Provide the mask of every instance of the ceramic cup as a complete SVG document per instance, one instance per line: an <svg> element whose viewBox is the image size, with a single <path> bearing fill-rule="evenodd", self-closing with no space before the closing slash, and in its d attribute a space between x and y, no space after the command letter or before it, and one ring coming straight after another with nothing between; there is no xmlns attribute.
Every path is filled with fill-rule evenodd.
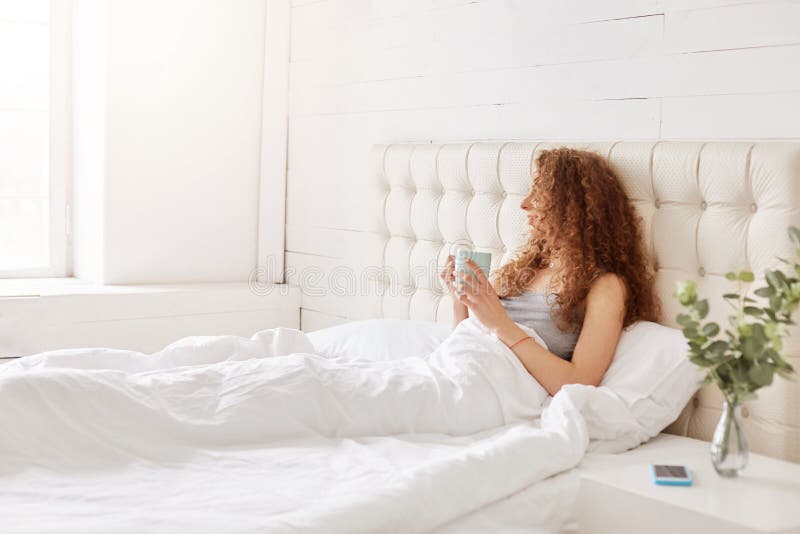
<svg viewBox="0 0 800 534"><path fill-rule="evenodd" d="M466 248L460 248L456 250L454 261L455 265L455 271L472 274L472 269L465 263L467 258L471 259L483 272L488 278L491 264L491 254L487 252L482 252L476 251ZM456 285L459 289L463 282L456 276Z"/></svg>

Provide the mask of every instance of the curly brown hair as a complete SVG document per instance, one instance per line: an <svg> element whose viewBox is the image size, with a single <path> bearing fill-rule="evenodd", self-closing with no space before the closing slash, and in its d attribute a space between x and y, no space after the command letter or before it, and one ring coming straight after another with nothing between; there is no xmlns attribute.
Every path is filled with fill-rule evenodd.
<svg viewBox="0 0 800 534"><path fill-rule="evenodd" d="M526 201L532 200L536 215L531 220L532 231L528 241L518 250L516 259L492 273L496 293L502 298L520 295L535 278L537 270L544 268L556 257L560 266L551 279L551 286L557 288L552 314L561 330L579 330L582 321L584 301L595 278L601 273L614 273L622 279L627 287L624 327L638 320L658 321L660 305L654 290L654 273L644 244L641 220L616 175L605 159L595 153L567 148L544 150L537 158L537 173Z"/></svg>

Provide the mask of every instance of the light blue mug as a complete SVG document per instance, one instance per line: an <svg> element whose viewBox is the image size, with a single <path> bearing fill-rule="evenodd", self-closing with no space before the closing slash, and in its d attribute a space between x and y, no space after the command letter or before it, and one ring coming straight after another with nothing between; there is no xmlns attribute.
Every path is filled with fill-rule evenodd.
<svg viewBox="0 0 800 534"><path fill-rule="evenodd" d="M487 277L489 276L491 264L491 254L487 252L481 252L472 250L465 248L458 248L456 252L454 261L455 265L455 271L471 274L474 272L472 270L467 264L465 260L468 258L472 260L483 272ZM456 277L456 284L458 288L461 285L460 280Z"/></svg>

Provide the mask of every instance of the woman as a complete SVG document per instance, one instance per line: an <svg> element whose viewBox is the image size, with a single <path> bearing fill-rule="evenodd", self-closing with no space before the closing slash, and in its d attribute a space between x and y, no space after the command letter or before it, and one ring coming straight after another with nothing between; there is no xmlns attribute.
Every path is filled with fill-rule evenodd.
<svg viewBox="0 0 800 534"><path fill-rule="evenodd" d="M522 201L521 208L527 212L532 234L516 259L493 273L493 284L471 260L466 262L476 275L455 272L453 256L449 257L441 276L454 297L455 325L472 314L511 349L532 376L553 396L565 384L599 385L610 364L623 328L638 320L657 321L659 304L653 288L653 273L643 243L640 220L614 172L603 158L591 152L560 148L542 152L537 161L538 171L530 192ZM534 328L548 346L546 350L518 327L517 322ZM457 288L456 275L462 283Z"/></svg>
<svg viewBox="0 0 800 534"><path fill-rule="evenodd" d="M132 453L138 445L146 456L153 447L140 436L158 436L160 450L184 450L187 443L204 448L320 437L383 436L416 433L467 435L541 416L543 401L567 383L599 384L610 363L623 327L639 319L657 319L657 304L652 285L653 276L644 251L639 222L615 175L601 158L590 153L561 149L545 152L538 158L538 176L521 206L529 215L532 236L517 258L494 274L494 285L470 262L478 277L464 277L464 288L454 305L457 322L471 314L480 321L464 321L433 353L396 359L329 358L314 354L310 341L299 331L266 330L247 340L232 338L190 339L166 348L160 355L126 354L116 369L69 369L90 354L66 353L67 365L52 373L27 373L0 368L0 428L14 426L15 433L0 433L0 453L27 465L32 450L41 466L42 443L52 444L52 464L61 467L65 457L58 447L91 452L90 465L96 465L96 454ZM532 341L514 321L530 324L544 339L549 350ZM455 292L452 259L442 275ZM46 354L27 361L47 367ZM126 364L147 372L123 372ZM47 439L58 428L59 444ZM500 339L485 334L488 326ZM98 442L109 450L91 449ZM187 366L186 351L195 361ZM102 352L93 361L106 358Z"/></svg>

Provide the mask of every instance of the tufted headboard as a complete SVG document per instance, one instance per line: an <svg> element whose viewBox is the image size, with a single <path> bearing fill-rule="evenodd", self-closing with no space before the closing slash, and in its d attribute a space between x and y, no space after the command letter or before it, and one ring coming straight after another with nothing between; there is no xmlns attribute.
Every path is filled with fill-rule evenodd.
<svg viewBox="0 0 800 534"><path fill-rule="evenodd" d="M529 229L519 201L529 192L537 154L548 147L565 146L595 151L608 159L623 181L642 218L657 274L657 287L664 309L663 323L674 327L679 306L672 295L677 280L693 279L711 304L711 318L723 324L728 310L720 295L731 289L723 274L747 268L756 274L756 284L761 284L764 270L777 265L776 257L793 257L794 251L785 233L788 225L800 225L800 143L698 142L482 142L463 144L394 144L374 147L376 174L389 185L383 213L388 231L383 260L391 282L381 299L383 317L451 321L451 301L438 280L438 273L454 243L465 243L493 254L493 269L511 259ZM748 438L754 451L800 462L800 385L777 377L772 386L760 390L758 399L745 404L743 411ZM709 440L720 414L722 396L710 385L699 392L668 432ZM800 336L795 331L786 347L792 364L800 370Z"/></svg>

